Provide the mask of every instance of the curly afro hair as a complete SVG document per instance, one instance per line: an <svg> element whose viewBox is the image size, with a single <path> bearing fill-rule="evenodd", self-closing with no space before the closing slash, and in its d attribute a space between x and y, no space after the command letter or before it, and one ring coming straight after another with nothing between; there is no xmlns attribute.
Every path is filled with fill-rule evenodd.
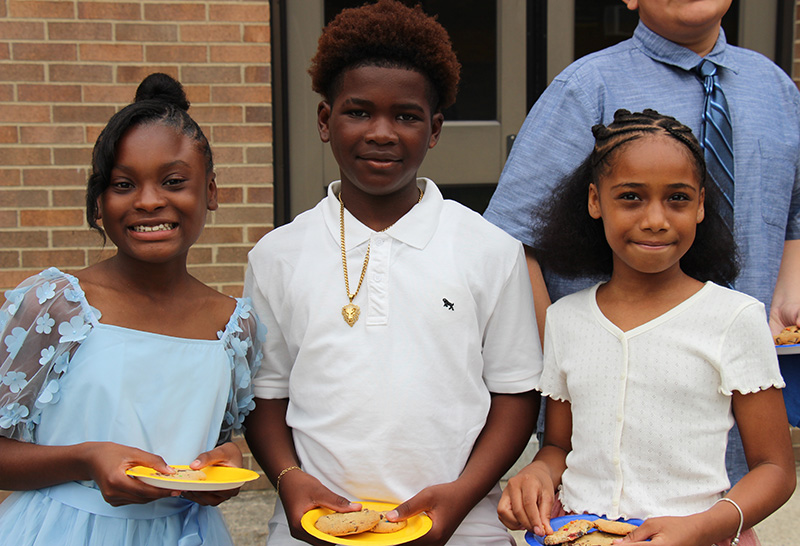
<svg viewBox="0 0 800 546"><path fill-rule="evenodd" d="M309 70L313 90L330 102L335 97L342 73L348 69L364 66L377 66L391 68L406 68L416 70L427 76L435 93L431 103L436 111L445 108L455 103L461 66L456 57L446 30L432 17L425 14L419 5L413 8L407 6L396 0L379 0L375 3L342 10L324 29L318 43L318 49Z"/></svg>

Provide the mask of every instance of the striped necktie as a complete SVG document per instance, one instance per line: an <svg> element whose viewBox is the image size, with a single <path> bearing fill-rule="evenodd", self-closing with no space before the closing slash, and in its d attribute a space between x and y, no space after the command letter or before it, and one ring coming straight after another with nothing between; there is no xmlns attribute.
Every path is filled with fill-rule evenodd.
<svg viewBox="0 0 800 546"><path fill-rule="evenodd" d="M723 196L720 214L733 233L734 207L734 166L732 125L727 101L720 86L716 65L712 62L704 59L695 69L703 80L705 93L700 142L704 149L708 172Z"/></svg>

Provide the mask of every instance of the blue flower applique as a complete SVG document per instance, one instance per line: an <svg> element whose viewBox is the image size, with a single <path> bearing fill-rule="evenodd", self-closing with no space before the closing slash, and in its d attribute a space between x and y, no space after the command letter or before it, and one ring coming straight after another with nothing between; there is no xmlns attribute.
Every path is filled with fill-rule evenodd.
<svg viewBox="0 0 800 546"><path fill-rule="evenodd" d="M55 347L51 345L52 346L42 349L40 354L41 356L38 363L42 366L46 365L52 359L56 352Z"/></svg>
<svg viewBox="0 0 800 546"><path fill-rule="evenodd" d="M36 320L36 325L35 329L37 333L50 335L51 331L55 324L55 320L51 317L49 313L45 313Z"/></svg>
<svg viewBox="0 0 800 546"><path fill-rule="evenodd" d="M12 393L18 393L27 384L26 375L24 372L10 371L4 376L2 380L2 384L7 385Z"/></svg>
<svg viewBox="0 0 800 546"><path fill-rule="evenodd" d="M27 407L16 402L5 406L0 411L0 428L8 429L18 424L23 419L29 415L29 411Z"/></svg>
<svg viewBox="0 0 800 546"><path fill-rule="evenodd" d="M15 327L7 337L4 340L8 352L11 358L15 358L27 335L27 331L21 327Z"/></svg>
<svg viewBox="0 0 800 546"><path fill-rule="evenodd" d="M26 287L24 288L20 288L9 290L5 292L5 297L9 304L7 310L10 316L14 316L18 309L19 309L22 302L25 294L29 289L31 287Z"/></svg>
<svg viewBox="0 0 800 546"><path fill-rule="evenodd" d="M69 353L63 353L56 358L55 363L53 367L53 372L58 373L62 373L66 371L69 363Z"/></svg>
<svg viewBox="0 0 800 546"><path fill-rule="evenodd" d="M238 401L238 409L240 413L247 414L254 409L255 409L254 394L251 394L243 398Z"/></svg>
<svg viewBox="0 0 800 546"><path fill-rule="evenodd" d="M48 404L54 404L60 400L59 385L56 379L50 381L40 394L35 403L36 407L41 408Z"/></svg>
<svg viewBox="0 0 800 546"><path fill-rule="evenodd" d="M64 291L64 296L67 301L74 303L78 302L84 297L84 293L82 289L78 288L74 289L73 288L69 288Z"/></svg>
<svg viewBox="0 0 800 546"><path fill-rule="evenodd" d="M251 344L249 339L242 340L237 337L232 337L229 342L229 345L233 351L236 357L246 357L247 351Z"/></svg>
<svg viewBox="0 0 800 546"><path fill-rule="evenodd" d="M248 303L242 302L240 306L240 314L241 318L246 320L250 317L250 313L252 310L252 306Z"/></svg>
<svg viewBox="0 0 800 546"><path fill-rule="evenodd" d="M86 323L82 316L75 316L68 322L63 322L59 324L58 331L61 336L59 340L60 343L69 342L79 342L86 338L91 329L91 325Z"/></svg>
<svg viewBox="0 0 800 546"><path fill-rule="evenodd" d="M41 305L45 303L47 300L52 299L55 295L56 284L54 283L46 282L38 287L36 291L36 295L38 299L38 303Z"/></svg>
<svg viewBox="0 0 800 546"><path fill-rule="evenodd" d="M51 267L43 271L38 275L42 278L48 280L52 280L57 279L62 277L63 275L56 267Z"/></svg>

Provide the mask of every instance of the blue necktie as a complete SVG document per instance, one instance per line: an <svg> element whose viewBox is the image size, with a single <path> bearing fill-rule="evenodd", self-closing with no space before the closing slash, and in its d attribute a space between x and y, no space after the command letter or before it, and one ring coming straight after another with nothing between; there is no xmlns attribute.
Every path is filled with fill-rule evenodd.
<svg viewBox="0 0 800 546"><path fill-rule="evenodd" d="M724 220L733 233L734 207L734 166L732 125L728 105L719 83L716 64L705 59L695 68L703 80L705 93L700 142L704 149L708 172L723 196L720 213Z"/></svg>

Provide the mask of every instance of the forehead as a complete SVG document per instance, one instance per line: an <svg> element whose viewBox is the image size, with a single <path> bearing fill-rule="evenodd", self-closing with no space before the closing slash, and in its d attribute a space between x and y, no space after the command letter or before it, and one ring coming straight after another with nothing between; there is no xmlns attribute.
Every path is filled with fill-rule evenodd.
<svg viewBox="0 0 800 546"><path fill-rule="evenodd" d="M690 180L699 187L701 183L700 178L700 168L694 156L687 146L673 137L663 132L650 133L620 145L609 157L609 167L606 172L600 175L600 179L611 177L630 177L639 178L644 177L655 179L663 176L667 178L674 177Z"/></svg>
<svg viewBox="0 0 800 546"><path fill-rule="evenodd" d="M118 162L122 157L137 159L155 159L165 156L178 156L185 161L192 159L203 160L202 154L194 140L180 131L176 128L158 121L154 122L136 125L128 129L118 141L116 149Z"/></svg>
<svg viewBox="0 0 800 546"><path fill-rule="evenodd" d="M372 102L395 101L399 102L420 103L430 106L433 94L433 87L428 77L416 69L368 65L346 69L340 75L331 100L337 102L352 100L364 100Z"/></svg>

